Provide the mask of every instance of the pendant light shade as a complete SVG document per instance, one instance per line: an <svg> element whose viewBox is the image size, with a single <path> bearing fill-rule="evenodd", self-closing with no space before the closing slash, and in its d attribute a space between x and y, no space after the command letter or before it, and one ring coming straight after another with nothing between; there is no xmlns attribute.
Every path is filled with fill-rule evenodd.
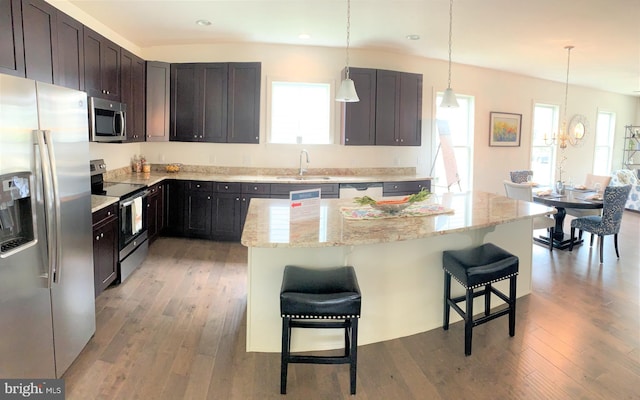
<svg viewBox="0 0 640 400"><path fill-rule="evenodd" d="M337 92L336 97L336 101L341 102L359 102L360 100L358 96L356 91L354 82L349 77L349 56L350 34L350 0L347 0L347 32L346 55L346 68L345 79L341 83L340 87Z"/></svg>
<svg viewBox="0 0 640 400"><path fill-rule="evenodd" d="M353 80L347 78L343 80L337 93L336 97L336 101L343 102L357 102L360 100L357 94Z"/></svg>
<svg viewBox="0 0 640 400"><path fill-rule="evenodd" d="M444 93L442 101L439 107L455 108L459 107L455 94L451 88L451 70L452 36L452 28L453 0L450 0L449 25L449 40L448 44L449 48L448 55L448 86Z"/></svg>
<svg viewBox="0 0 640 400"><path fill-rule="evenodd" d="M445 90L440 107L456 108L459 107L456 96L452 89L450 87Z"/></svg>

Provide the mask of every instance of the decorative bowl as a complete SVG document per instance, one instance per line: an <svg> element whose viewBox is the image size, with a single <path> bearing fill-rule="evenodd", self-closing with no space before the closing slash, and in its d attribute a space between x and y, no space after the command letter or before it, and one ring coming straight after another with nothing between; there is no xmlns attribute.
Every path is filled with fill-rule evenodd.
<svg viewBox="0 0 640 400"><path fill-rule="evenodd" d="M173 163L171 164L167 164L165 168L166 172L172 173L179 172L181 167L181 164L179 163Z"/></svg>
<svg viewBox="0 0 640 400"><path fill-rule="evenodd" d="M413 203L408 202L399 203L375 204L371 204L371 207L380 211L391 214L395 214L400 212Z"/></svg>

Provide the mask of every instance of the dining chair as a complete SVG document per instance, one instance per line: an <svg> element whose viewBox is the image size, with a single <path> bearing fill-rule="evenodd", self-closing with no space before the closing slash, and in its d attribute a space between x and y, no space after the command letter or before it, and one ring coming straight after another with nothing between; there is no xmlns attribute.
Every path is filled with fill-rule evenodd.
<svg viewBox="0 0 640 400"><path fill-rule="evenodd" d="M596 183L600 183L601 190L604 190L609 184L611 180L611 176L596 175L588 173L586 176L584 186L589 189L594 189ZM601 215L602 209L584 209L566 208L566 214L574 217L597 216Z"/></svg>
<svg viewBox="0 0 640 400"><path fill-rule="evenodd" d="M532 186L528 184L514 183L504 179L504 184L506 196L510 198L524 201L533 202ZM533 230L546 229L549 234L549 250L553 251L553 239L555 220L553 217L545 216L537 216L533 218Z"/></svg>
<svg viewBox="0 0 640 400"><path fill-rule="evenodd" d="M515 171L510 171L510 174L511 182L516 183L523 183L527 182L527 177L533 175L533 171L531 170L513 170Z"/></svg>
<svg viewBox="0 0 640 400"><path fill-rule="evenodd" d="M618 241L618 235L624 210L625 203L631 189L631 184L624 186L609 186L605 188L603 199L603 210L601 216L589 216L577 218L571 221L571 239L569 251L572 251L575 238L575 230L577 229L591 233L590 245L592 246L594 235L598 235L598 242L600 263L603 263L603 240L605 235L614 235L614 245L617 257L619 258Z"/></svg>

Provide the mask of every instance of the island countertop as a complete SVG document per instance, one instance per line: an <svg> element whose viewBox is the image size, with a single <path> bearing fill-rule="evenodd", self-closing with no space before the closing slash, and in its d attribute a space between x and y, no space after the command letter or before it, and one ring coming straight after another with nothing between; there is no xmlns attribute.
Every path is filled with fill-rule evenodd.
<svg viewBox="0 0 640 400"><path fill-rule="evenodd" d="M410 240L485 228L556 212L555 208L517 200L486 192L476 191L463 193L447 193L440 195L433 194L428 202L436 203L454 211L450 213L416 217L400 217L381 219L352 220L343 218L340 208L346 206L356 206L351 200L329 199L322 199L319 217L297 221L290 218L289 201L285 199L252 199L244 226L241 242L245 247L282 248L328 247L362 245Z"/></svg>

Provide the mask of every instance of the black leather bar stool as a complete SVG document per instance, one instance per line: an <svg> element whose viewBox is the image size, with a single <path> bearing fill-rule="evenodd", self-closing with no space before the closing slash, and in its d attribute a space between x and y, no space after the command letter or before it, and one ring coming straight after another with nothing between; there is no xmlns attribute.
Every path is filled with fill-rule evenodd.
<svg viewBox="0 0 640 400"><path fill-rule="evenodd" d="M454 309L465 320L465 355L471 355L472 337L472 328L501 316L509 314L509 334L512 338L515 334L516 282L519 265L518 257L491 243L487 243L477 247L469 249L443 252L444 286L444 307L443 328L448 331L449 326L450 308ZM485 295L484 316L473 320L473 298ZM451 275L466 289L465 295L451 298ZM507 308L491 313L491 293L495 294L507 304ZM492 284L505 279L510 279L509 296L496 289ZM456 303L466 301L466 311L462 310ZM482 286L483 290L474 291Z"/></svg>
<svg viewBox="0 0 640 400"><path fill-rule="evenodd" d="M326 364L350 364L350 393L355 395L356 389L357 342L358 324L361 308L361 295L354 268L350 266L344 266L327 269L311 269L294 266L285 266L280 296L280 306L282 318L281 384L281 394L286 394L288 363ZM291 328L344 329L345 350L343 356L326 356L292 355L290 350Z"/></svg>

